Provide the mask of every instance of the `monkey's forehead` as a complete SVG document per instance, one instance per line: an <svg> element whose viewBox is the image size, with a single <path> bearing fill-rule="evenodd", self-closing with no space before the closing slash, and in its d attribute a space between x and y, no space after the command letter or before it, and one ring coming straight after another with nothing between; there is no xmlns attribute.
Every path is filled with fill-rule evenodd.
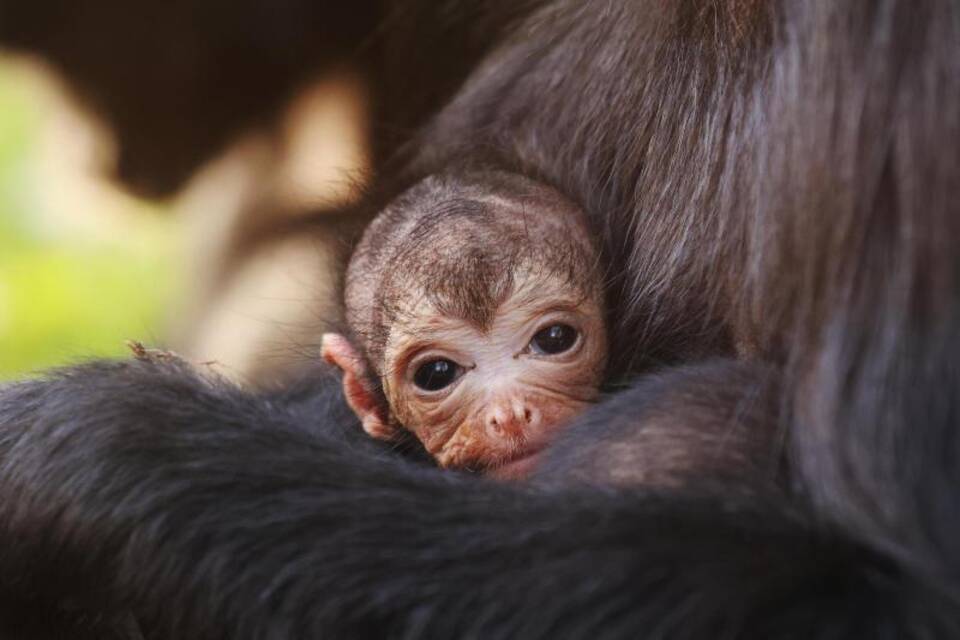
<svg viewBox="0 0 960 640"><path fill-rule="evenodd" d="M470 297L470 285L485 285L487 297L483 302L496 314L519 309L533 313L555 307L589 307L602 303L602 293L592 286L597 280L576 279L561 271L535 262L518 262L511 269L499 272L497 281L468 282L465 278L446 281L439 279L408 280L399 285L394 299L384 301L385 308L392 312L394 321L404 318L434 322L433 318L440 316L474 324L479 329L485 329L482 324L475 321L469 313L457 313L461 302L481 302Z"/></svg>

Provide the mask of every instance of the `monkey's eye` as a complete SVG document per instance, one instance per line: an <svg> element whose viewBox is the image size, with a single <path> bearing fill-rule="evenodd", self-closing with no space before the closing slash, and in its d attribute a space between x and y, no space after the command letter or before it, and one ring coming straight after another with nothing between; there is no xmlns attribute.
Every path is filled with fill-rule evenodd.
<svg viewBox="0 0 960 640"><path fill-rule="evenodd" d="M541 355L556 355L567 351L573 347L577 340L578 336L578 331L569 325L563 324L555 324L544 328L537 332L530 341L530 349L534 354Z"/></svg>
<svg viewBox="0 0 960 640"><path fill-rule="evenodd" d="M421 389L427 391L438 391L452 384L459 376L461 372L461 367L451 360L445 359L436 359L423 364L417 369L413 377L414 384Z"/></svg>

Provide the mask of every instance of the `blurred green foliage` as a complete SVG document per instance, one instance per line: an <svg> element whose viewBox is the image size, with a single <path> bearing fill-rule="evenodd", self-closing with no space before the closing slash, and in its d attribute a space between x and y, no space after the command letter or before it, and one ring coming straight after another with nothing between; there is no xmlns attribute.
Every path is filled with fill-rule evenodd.
<svg viewBox="0 0 960 640"><path fill-rule="evenodd" d="M0 66L0 380L94 356L114 356L127 354L126 338L153 342L163 326L172 291L173 226L169 218L151 215L131 215L130 224L135 231L136 242L128 243L121 237L109 239L46 233L31 215L30 181L26 179L27 157L36 140L41 123L31 96ZM131 228L125 224L122 234L129 234Z"/></svg>

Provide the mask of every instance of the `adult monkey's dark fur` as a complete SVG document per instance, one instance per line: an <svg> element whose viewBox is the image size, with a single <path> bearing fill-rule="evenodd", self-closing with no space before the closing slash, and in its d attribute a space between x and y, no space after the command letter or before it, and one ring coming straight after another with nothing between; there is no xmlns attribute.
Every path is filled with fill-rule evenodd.
<svg viewBox="0 0 960 640"><path fill-rule="evenodd" d="M611 445L583 427L620 418L633 397L640 422L657 395L699 398L735 383L752 422L754 389L769 393L769 366L781 391L767 422L786 446L788 495L721 476L689 477L682 488L591 489L544 484L503 486L424 468L351 436L349 421L321 385L265 398L202 382L174 365L144 362L93 366L4 390L0 399L0 586L29 607L2 610L38 625L36 608L47 604L64 621L122 633L129 615L149 637L265 638L378 635L405 637L935 638L960 636L960 392L960 3L945 1L741 2L552 2L531 12L495 49L383 180L398 185L457 159L512 169L551 182L591 214L617 272L612 320L620 372L666 371L641 377L611 405L600 405L570 436L582 447ZM722 362L672 367L710 354L732 353L767 365ZM718 402L718 415L730 420L730 406Z"/></svg>

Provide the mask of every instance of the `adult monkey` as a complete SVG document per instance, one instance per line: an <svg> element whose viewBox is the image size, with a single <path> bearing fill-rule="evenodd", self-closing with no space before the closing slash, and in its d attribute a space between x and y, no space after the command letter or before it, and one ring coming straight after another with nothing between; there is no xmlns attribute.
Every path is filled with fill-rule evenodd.
<svg viewBox="0 0 960 640"><path fill-rule="evenodd" d="M397 185L463 157L550 182L592 215L612 262L624 267L612 325L623 372L642 372L645 358L669 364L731 350L747 363L693 364L640 378L583 426L629 422L600 436L574 428L569 442L607 452L669 416L715 408L718 420L756 415L746 401L761 385L774 384L777 402L764 427L782 431L789 458L787 499L756 484L688 473L678 489L644 484L621 490L567 486L502 486L428 470L352 440L323 394L310 391L266 398L203 383L180 369L148 363L94 367L3 391L0 562L5 589L30 603L103 614L129 610L149 637L473 636L478 637L954 637L960 630L957 393L960 157L960 6L954 2L887 0L871 3L629 2L592 5L558 2L534 10L490 55L402 159ZM707 391L732 390L733 401L701 402Z"/></svg>

